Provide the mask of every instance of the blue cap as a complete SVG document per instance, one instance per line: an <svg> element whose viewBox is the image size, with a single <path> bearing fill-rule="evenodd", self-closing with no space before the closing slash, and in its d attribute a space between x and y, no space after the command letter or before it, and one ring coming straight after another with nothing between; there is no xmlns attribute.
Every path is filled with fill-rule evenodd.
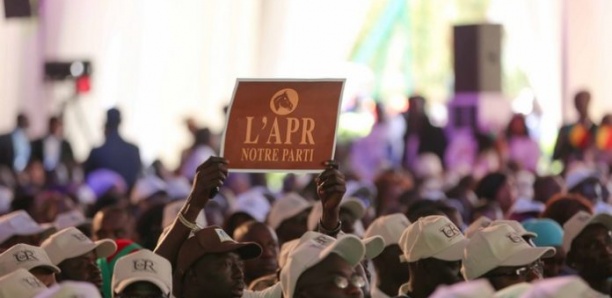
<svg viewBox="0 0 612 298"><path fill-rule="evenodd" d="M557 247L562 246L563 240L563 229L558 223L553 220L546 218L540 219L530 219L522 222L523 227L528 231L536 233L538 235L532 239L535 245L539 247L548 246L553 246Z"/></svg>

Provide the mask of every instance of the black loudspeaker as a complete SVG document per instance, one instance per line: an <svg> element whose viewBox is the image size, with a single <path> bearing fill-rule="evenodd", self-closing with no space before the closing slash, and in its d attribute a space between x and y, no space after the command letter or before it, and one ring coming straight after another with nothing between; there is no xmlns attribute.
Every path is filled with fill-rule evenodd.
<svg viewBox="0 0 612 298"><path fill-rule="evenodd" d="M4 0L4 4L5 16L7 18L28 17L32 16L31 5L29 0Z"/></svg>
<svg viewBox="0 0 612 298"><path fill-rule="evenodd" d="M495 24L477 24L475 25L463 25L454 27L454 56L455 92L501 92L502 86L501 48L502 30L502 26Z"/></svg>
<svg viewBox="0 0 612 298"><path fill-rule="evenodd" d="M75 61L65 62L49 61L45 62L44 69L44 76L46 80L53 81L72 79L90 75L92 71L92 66L90 62L86 60L79 60Z"/></svg>

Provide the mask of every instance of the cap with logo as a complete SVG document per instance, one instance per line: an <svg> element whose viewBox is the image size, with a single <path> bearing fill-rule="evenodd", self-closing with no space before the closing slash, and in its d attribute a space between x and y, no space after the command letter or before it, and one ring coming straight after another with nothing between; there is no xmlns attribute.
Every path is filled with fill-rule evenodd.
<svg viewBox="0 0 612 298"><path fill-rule="evenodd" d="M470 281L458 283L453 285L443 286L438 287L434 293L429 298L474 298L472 297L486 298L493 297L495 291L488 281L484 280L473 280L475 281Z"/></svg>
<svg viewBox="0 0 612 298"><path fill-rule="evenodd" d="M106 239L94 242L77 229L73 227L69 227L52 235L41 244L41 246L47 253L53 264L57 265L65 260L81 256L92 251L95 253L97 258L105 258L113 254L117 248L116 244L112 240Z"/></svg>
<svg viewBox="0 0 612 298"><path fill-rule="evenodd" d="M473 280L478 278L490 271L498 267L507 266L511 267L528 265L543 257L551 257L555 255L555 249L551 247L534 247L529 244L513 229L507 225L498 225L485 228L475 234L466 247L461 271L467 280Z"/></svg>
<svg viewBox="0 0 612 298"><path fill-rule="evenodd" d="M0 298L12 298L16 297L23 298L31 298L46 289L46 286L26 269L20 268L11 273L0 278Z"/></svg>
<svg viewBox="0 0 612 298"><path fill-rule="evenodd" d="M486 227L490 226L493 221L489 218L485 216L481 216L476 220L469 225L465 231L465 235L468 239L472 237L475 233Z"/></svg>
<svg viewBox="0 0 612 298"><path fill-rule="evenodd" d="M524 237L533 238L537 236L537 234L532 232L527 231L518 221L512 220L496 220L492 222L490 226L495 226L504 224L509 226L514 230L516 231L519 236Z"/></svg>
<svg viewBox="0 0 612 298"><path fill-rule="evenodd" d="M405 215L400 213L396 213L379 217L369 225L368 229L365 231L364 238L371 237L377 235L382 237L385 243L385 247L399 243L400 238L403 232L410 224L409 220Z"/></svg>
<svg viewBox="0 0 612 298"><path fill-rule="evenodd" d="M97 298L102 298L99 289L92 284L87 282L69 281L64 281L49 288L44 290L33 298Z"/></svg>
<svg viewBox="0 0 612 298"><path fill-rule="evenodd" d="M294 297L294 293L297 282L302 273L321 262L332 253L336 254L352 266L356 266L363 258L365 254L365 246L359 238L353 235L339 235L337 239L326 235L314 232L308 232L302 236L296 248L290 253L286 264L281 270L280 277L281 285L284 297Z"/></svg>
<svg viewBox="0 0 612 298"><path fill-rule="evenodd" d="M461 232L447 217L434 215L421 218L406 228L399 240L399 244L404 254L405 261L413 262L430 257L447 261L460 261L463 255L463 251L466 246L468 241Z"/></svg>
<svg viewBox="0 0 612 298"><path fill-rule="evenodd" d="M178 280L182 280L182 278L187 271L198 259L207 254L216 253L235 252L243 259L250 259L258 257L262 251L261 247L257 243L251 242L237 242L228 235L224 230L217 226L209 226L194 233L194 236L186 240L182 245L179 251L175 271L178 276Z"/></svg>
<svg viewBox="0 0 612 298"><path fill-rule="evenodd" d="M150 282L159 288L164 294L169 295L172 290L172 268L170 262L164 258L148 250L143 250L124 256L116 261L113 273L112 286L114 293L120 293L130 285L136 282Z"/></svg>
<svg viewBox="0 0 612 298"><path fill-rule="evenodd" d="M532 287L520 297L523 298L574 298L578 297L591 298L599 298L610 297L609 295L597 292L591 288L587 283L577 276L563 276L565 277L560 277L545 279L534 283Z"/></svg>
<svg viewBox="0 0 612 298"><path fill-rule="evenodd" d="M563 247L566 252L570 251L573 240L588 226L594 224L600 224L604 226L608 229L612 230L612 215L603 213L594 215L588 213L583 211L579 211L566 222L563 226L564 232L563 243Z"/></svg>
<svg viewBox="0 0 612 298"><path fill-rule="evenodd" d="M2 216L0 218L0 244L3 243L10 238L14 236L26 236L42 234L52 227L47 228L43 227L34 221L27 212L22 210L18 210Z"/></svg>
<svg viewBox="0 0 612 298"><path fill-rule="evenodd" d="M1 254L0 255L0 276L6 275L19 268L30 270L36 268L46 268L55 273L60 273L60 269L52 263L44 249L35 246L24 244L18 244L13 246Z"/></svg>
<svg viewBox="0 0 612 298"><path fill-rule="evenodd" d="M277 200L272 206L269 213L268 218L268 223L272 228L276 230L282 223L284 221L291 218L312 207L312 204L305 199L299 195L295 193L291 193Z"/></svg>

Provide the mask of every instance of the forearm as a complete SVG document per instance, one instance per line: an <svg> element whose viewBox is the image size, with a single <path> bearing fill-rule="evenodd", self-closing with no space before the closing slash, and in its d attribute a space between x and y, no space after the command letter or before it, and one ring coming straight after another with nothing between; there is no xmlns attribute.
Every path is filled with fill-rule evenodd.
<svg viewBox="0 0 612 298"><path fill-rule="evenodd" d="M171 225L168 231L161 236L157 246L154 251L157 254L167 259L173 266L174 269L179 250L183 243L189 236L192 230L181 222L177 216ZM194 223L199 213L203 208L192 203L192 197L190 196L182 207L180 212L187 221Z"/></svg>

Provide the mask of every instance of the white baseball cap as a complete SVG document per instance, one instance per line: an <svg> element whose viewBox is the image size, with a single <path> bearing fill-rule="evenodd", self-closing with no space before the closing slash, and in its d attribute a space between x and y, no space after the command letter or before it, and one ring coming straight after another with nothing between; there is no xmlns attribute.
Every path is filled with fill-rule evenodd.
<svg viewBox="0 0 612 298"><path fill-rule="evenodd" d="M476 220L469 225L465 231L465 236L469 239L477 232L486 227L490 226L493 221L489 218L485 216L481 216Z"/></svg>
<svg viewBox="0 0 612 298"><path fill-rule="evenodd" d="M1 254L0 255L0 276L6 275L19 268L23 268L29 270L36 268L44 267L49 269L55 273L60 273L61 271L58 267L53 264L44 249L39 247L25 244L16 244Z"/></svg>
<svg viewBox="0 0 612 298"><path fill-rule="evenodd" d="M115 242L109 239L105 239L94 242L80 231L73 227L69 227L52 235L43 242L41 246L47 253L53 264L57 265L67 259L74 258L85 254L94 251L97 258L105 258L114 254L117 248Z"/></svg>
<svg viewBox="0 0 612 298"><path fill-rule="evenodd" d="M421 218L407 227L400 237L399 244L404 254L404 257L407 262L413 262L431 257L442 260L449 261L460 261L463 255L463 251L466 246L468 241L457 227L445 216L439 216L435 215Z"/></svg>
<svg viewBox="0 0 612 298"><path fill-rule="evenodd" d="M0 243L2 243L14 236L27 236L41 234L47 231L53 227L45 228L34 221L31 217L26 211L22 210L18 210L2 216L0 218Z"/></svg>
<svg viewBox="0 0 612 298"><path fill-rule="evenodd" d="M380 236L376 235L370 237L366 237L362 239L362 242L365 248L365 253L364 257L369 260L370 259L376 258L384 249L386 247L384 239Z"/></svg>
<svg viewBox="0 0 612 298"><path fill-rule="evenodd" d="M290 241L283 243L280 249L279 255L278 258L278 262L279 268L283 268L287 262L288 259L290 254L300 243L300 238L296 239L294 239ZM311 232L307 231L302 237L304 237Z"/></svg>
<svg viewBox="0 0 612 298"><path fill-rule="evenodd" d="M166 204L163 211L162 224L162 228L166 228L174 222L178 215L181 209L185 203L185 200L177 200L179 201L174 201ZM204 210L201 210L196 218L195 222L198 226L202 228L208 225L205 214Z"/></svg>
<svg viewBox="0 0 612 298"><path fill-rule="evenodd" d="M520 297L523 298L600 298L609 297L609 295L598 292L594 290L578 276L566 276L562 277L544 279L533 284L531 288Z"/></svg>
<svg viewBox="0 0 612 298"><path fill-rule="evenodd" d="M26 269L20 268L11 273L0 278L0 298L13 298L17 297L22 298L31 298L46 289L46 286Z"/></svg>
<svg viewBox="0 0 612 298"><path fill-rule="evenodd" d="M155 285L166 295L172 293L172 268L170 262L166 259L156 254L149 250L143 249L120 258L116 262L114 268L112 282L112 287L113 293L120 293L130 285L137 282L149 282Z"/></svg>
<svg viewBox="0 0 612 298"><path fill-rule="evenodd" d="M91 223L91 220L87 219L81 211L77 210L70 211L58 214L54 222L54 226L59 230L61 230L70 227L76 227L85 224Z"/></svg>
<svg viewBox="0 0 612 298"><path fill-rule="evenodd" d="M341 235L336 239L326 235L314 232L307 232L300 240L298 245L290 254L287 262L281 271L280 276L281 285L284 297L293 297L297 282L302 273L316 265L328 256L333 253L338 255L352 266L356 266L363 258L365 254L365 246L359 238L353 235ZM313 233L317 233L316 237L312 238Z"/></svg>
<svg viewBox="0 0 612 298"><path fill-rule="evenodd" d="M48 288L44 290L33 298L59 298L74 297L81 298L79 297L96 298L102 298L100 291L97 287L92 284L87 282L69 281L65 281Z"/></svg>
<svg viewBox="0 0 612 298"><path fill-rule="evenodd" d="M612 230L612 215L603 213L594 215L592 215L584 211L579 211L566 222L563 226L564 231L563 240L563 248L567 254L570 251L572 242L588 225L595 224L601 224L608 228Z"/></svg>
<svg viewBox="0 0 612 298"><path fill-rule="evenodd" d="M513 229L509 225L500 225L487 227L474 234L466 247L461 270L466 280L473 280L498 267L507 266L521 266L530 264L543 257L551 257L555 255L555 249L552 247L534 247L530 245Z"/></svg>
<svg viewBox="0 0 612 298"><path fill-rule="evenodd" d="M275 230L280 226L282 222L312 207L312 203L309 202L305 199L296 193L290 193L285 196L275 201L270 210L267 221L270 226Z"/></svg>
<svg viewBox="0 0 612 298"><path fill-rule="evenodd" d="M166 180L166 191L168 194L170 200L182 200L186 199L189 195L191 191L192 186L187 178L181 176L173 177Z"/></svg>
<svg viewBox="0 0 612 298"><path fill-rule="evenodd" d="M261 222L265 222L267 216L270 211L271 206L268 200L260 190L256 189L252 189L237 196L234 203L231 213L234 214L239 212L247 214L257 221Z"/></svg>
<svg viewBox="0 0 612 298"><path fill-rule="evenodd" d="M520 282L522 283L515 284L504 288L500 290L495 293L494 298L519 298L523 294L532 288L532 284L525 282Z"/></svg>
<svg viewBox="0 0 612 298"><path fill-rule="evenodd" d="M398 244L401 236L404 230L410 225L410 221L408 219L405 215L400 213L395 213L397 214L393 214L382 216L373 221L365 232L364 238L375 236L377 235L382 237L385 243L385 247L391 245Z"/></svg>
<svg viewBox="0 0 612 298"><path fill-rule="evenodd" d="M599 175L597 170L587 167L583 165L580 165L569 171L566 176L566 189L571 190L579 184L588 179L599 179Z"/></svg>
<svg viewBox="0 0 612 298"><path fill-rule="evenodd" d="M429 298L472 298L476 297L481 298L492 298L495 292L494 288L490 284L487 280L480 279L478 280L470 281L458 283L451 285L445 285L438 287L434 293Z"/></svg>
<svg viewBox="0 0 612 298"><path fill-rule="evenodd" d="M490 226L495 226L504 224L509 226L514 230L522 237L528 236L529 237L537 237L537 234L532 232L527 231L518 221L512 220L496 220L492 222Z"/></svg>

